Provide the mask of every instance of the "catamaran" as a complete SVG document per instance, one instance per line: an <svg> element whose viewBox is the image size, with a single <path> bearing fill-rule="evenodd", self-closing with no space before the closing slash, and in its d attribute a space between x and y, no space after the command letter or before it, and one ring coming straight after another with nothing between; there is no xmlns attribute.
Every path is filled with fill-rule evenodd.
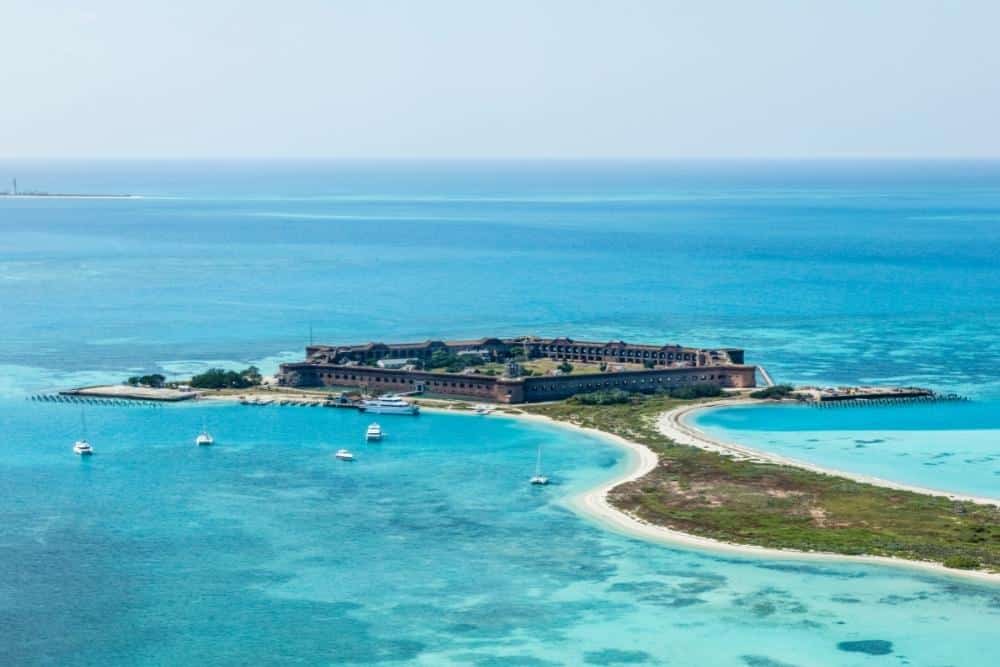
<svg viewBox="0 0 1000 667"><path fill-rule="evenodd" d="M89 443L86 436L86 425L84 412L81 409L81 429L83 436L80 440L76 441L73 446L73 450L76 455L87 456L94 454L93 449Z"/></svg>
<svg viewBox="0 0 1000 667"><path fill-rule="evenodd" d="M199 446L206 446L214 444L214 439L210 433L207 430L205 426L205 421L203 420L202 430L196 438L195 443Z"/></svg>
<svg viewBox="0 0 1000 667"><path fill-rule="evenodd" d="M419 407L405 401L397 395L386 395L376 398L362 401L361 409L366 412L377 414L394 414L415 415L419 413Z"/></svg>
<svg viewBox="0 0 1000 667"><path fill-rule="evenodd" d="M549 478L541 474L541 447L539 447L537 452L535 474L531 477L530 482L533 485L547 485L549 482Z"/></svg>
<svg viewBox="0 0 1000 667"><path fill-rule="evenodd" d="M366 441L380 441L383 436L383 431L378 423L372 423L367 428L365 437Z"/></svg>

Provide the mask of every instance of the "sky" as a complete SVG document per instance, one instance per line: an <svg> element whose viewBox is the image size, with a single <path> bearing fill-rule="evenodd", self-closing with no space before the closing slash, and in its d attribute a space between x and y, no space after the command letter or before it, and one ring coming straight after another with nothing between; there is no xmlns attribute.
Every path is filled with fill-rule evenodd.
<svg viewBox="0 0 1000 667"><path fill-rule="evenodd" d="M1000 157L1000 2L899 0L776 1L508 0L284 0L173 0L169 2L0 0L0 158L208 158L212 157L435 158L571 158Z"/></svg>

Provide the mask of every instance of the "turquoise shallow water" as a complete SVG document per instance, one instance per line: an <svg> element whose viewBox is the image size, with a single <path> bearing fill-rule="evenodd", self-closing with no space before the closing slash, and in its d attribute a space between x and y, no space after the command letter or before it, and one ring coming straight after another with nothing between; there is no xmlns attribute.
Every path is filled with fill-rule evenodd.
<svg viewBox="0 0 1000 667"><path fill-rule="evenodd" d="M648 544L604 531L565 510L563 500L622 469L622 452L589 436L497 418L442 415L381 419L389 437L380 446L360 443L367 419L355 412L314 408L251 408L229 405L88 409L88 430L97 454L81 462L69 449L79 430L79 408L7 401L0 404L4 451L0 480L5 509L0 566L0 662L7 664L399 664L443 665L654 664L754 665L989 664L1000 610L997 588L883 567L734 559ZM526 485L538 444L556 484L540 490ZM204 419L218 440L213 448L197 448L192 442ZM352 447L359 460L347 465L331 457L339 446ZM892 650L884 656L842 649L842 642L861 642L868 651Z"/></svg>
<svg viewBox="0 0 1000 667"><path fill-rule="evenodd" d="M734 442L834 469L858 473L945 491L1000 499L1000 402L991 399L971 402L885 407L821 409L795 406L736 407L702 411L694 416L693 425L723 441Z"/></svg>
<svg viewBox="0 0 1000 667"><path fill-rule="evenodd" d="M772 163L61 163L0 161L0 170L26 187L54 191L142 194L131 200L0 200L0 628L0 664L446 664L965 665L989 664L997 622L997 589L899 569L726 558L643 543L607 532L565 510L564 499L620 470L618 450L580 435L493 419L432 416L385 422L391 437L376 450L360 445L360 416L327 410L176 406L157 409L91 408L87 417L98 456L81 462L68 451L79 430L76 409L25 402L28 393L158 371L180 378L211 365L259 364L266 370L301 355L311 327L320 342L534 333L742 347L780 381L831 383L913 382L974 397L968 412L842 413L837 424L814 424L792 412L761 416L754 428L721 414L719 426L753 439L767 425L767 446L845 466L875 466L883 476L990 495L1000 380L1000 162ZM558 485L535 491L524 484L540 441ZM207 452L190 443L205 414L220 444ZM329 454L347 442L360 453L354 467L336 463Z"/></svg>

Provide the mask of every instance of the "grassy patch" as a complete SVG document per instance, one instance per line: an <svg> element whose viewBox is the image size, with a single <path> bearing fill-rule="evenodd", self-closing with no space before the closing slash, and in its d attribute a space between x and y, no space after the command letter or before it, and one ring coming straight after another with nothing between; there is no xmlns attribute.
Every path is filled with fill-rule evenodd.
<svg viewBox="0 0 1000 667"><path fill-rule="evenodd" d="M661 457L658 467L644 478L617 486L609 496L615 506L650 522L697 535L738 543L778 548L889 556L943 563L949 567L1000 570L1000 508L879 487L781 465L747 462L675 443L655 429L656 416L679 405L696 403L657 396L633 396L628 404L586 405L571 401L524 407L526 411L619 435L650 447Z"/></svg>

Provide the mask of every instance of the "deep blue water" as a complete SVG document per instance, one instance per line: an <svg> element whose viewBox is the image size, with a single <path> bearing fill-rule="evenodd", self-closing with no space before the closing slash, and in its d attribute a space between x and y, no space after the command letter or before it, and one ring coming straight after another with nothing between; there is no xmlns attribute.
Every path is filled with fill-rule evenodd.
<svg viewBox="0 0 1000 667"><path fill-rule="evenodd" d="M311 324L316 338L329 341L526 333L746 347L749 361L764 363L778 380L837 382L882 381L921 383L969 394L998 396L1000 262L1000 163L467 163L249 163L88 164L0 163L0 172L18 176L22 187L54 191L127 192L151 197L137 200L0 201L0 364L18 366L31 386L63 373L165 368L177 360L260 359L282 353L300 355Z"/></svg>
<svg viewBox="0 0 1000 667"><path fill-rule="evenodd" d="M391 438L378 450L359 446L360 416L331 410L171 407L154 410L93 408L87 417L98 456L82 462L68 452L80 429L76 410L24 401L26 393L157 370L180 375L217 363L274 365L301 356L311 326L318 342L532 333L746 348L748 361L765 364L778 380L823 383L914 383L971 395L974 411L945 426L934 412L871 413L817 429L837 432L827 450L802 448L795 414L779 412L754 425L723 424L733 438L767 429L785 433L768 445L905 480L920 467L896 463L952 451L971 459L996 453L1000 390L1000 163L0 163L26 189L144 195L130 200L0 200L0 412L1 454L0 664L374 663L477 664L989 665L998 609L996 589L890 568L720 558L626 539L586 522L564 508L569 496L608 477L622 464L618 450L578 435L491 419L429 415L385 424ZM992 479L949 462L936 470L947 488L985 493ZM836 454L840 438L861 439L881 428L899 436L876 455ZM523 485L539 442L558 484L537 493ZM190 442L206 412L220 444L205 452ZM355 466L336 465L329 453L346 442L360 451ZM966 438L929 449L927 433L968 434Z"/></svg>

